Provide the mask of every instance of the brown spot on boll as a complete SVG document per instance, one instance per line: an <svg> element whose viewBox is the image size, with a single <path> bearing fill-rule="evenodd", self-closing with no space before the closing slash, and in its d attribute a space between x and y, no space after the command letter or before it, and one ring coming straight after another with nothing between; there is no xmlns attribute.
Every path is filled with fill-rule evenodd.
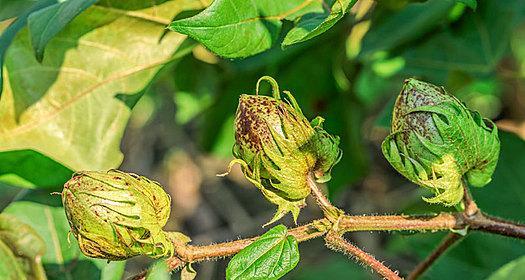
<svg viewBox="0 0 525 280"><path fill-rule="evenodd" d="M266 96L246 95L241 95L239 99L239 103L236 114L235 123L235 137L238 144L244 145L253 150L258 151L262 150L262 145L261 141L271 141L271 133L267 126L265 119L278 118L279 110L279 103L274 99Z"/></svg>

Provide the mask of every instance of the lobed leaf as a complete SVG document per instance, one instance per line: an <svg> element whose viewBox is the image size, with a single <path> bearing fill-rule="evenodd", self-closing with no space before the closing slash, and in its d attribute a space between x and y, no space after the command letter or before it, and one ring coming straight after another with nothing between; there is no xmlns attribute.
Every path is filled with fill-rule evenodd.
<svg viewBox="0 0 525 280"><path fill-rule="evenodd" d="M287 273L295 267L299 261L299 254L297 241L294 236L288 235L286 227L282 225L278 225L269 230L248 246L233 257L228 265L226 272L226 280L237 280L248 279L253 280L262 279L278 279Z"/></svg>
<svg viewBox="0 0 525 280"><path fill-rule="evenodd" d="M98 170L116 168L123 159L119 146L131 109L127 102L123 101L125 95L131 96L143 90L162 66L178 57L177 49L185 39L183 35L172 33L165 34L164 26L180 11L203 7L199 0L172 0L158 5L131 11L96 5L88 9L73 20L52 40L48 43L46 55L41 64L34 58L27 29L20 32L8 50L4 67L4 90L0 103L0 152L22 150L32 150L52 159L72 170ZM123 32L130 29L134 32Z"/></svg>

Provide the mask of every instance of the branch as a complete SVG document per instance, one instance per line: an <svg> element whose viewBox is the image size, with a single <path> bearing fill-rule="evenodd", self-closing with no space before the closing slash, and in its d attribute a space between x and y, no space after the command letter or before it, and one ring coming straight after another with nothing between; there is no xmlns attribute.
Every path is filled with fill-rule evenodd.
<svg viewBox="0 0 525 280"><path fill-rule="evenodd" d="M180 244L176 244L175 255L167 259L166 261L169 271L171 271L179 269L187 263L206 261L213 260L218 258L229 257L239 252L258 238L258 236L255 237L210 245L199 246ZM294 236L298 242L302 242L325 235L326 231L321 229L316 225L330 224L327 218L315 220L305 225L290 229L288 229L288 234ZM144 271L130 278L133 280L141 280L146 279L147 271Z"/></svg>
<svg viewBox="0 0 525 280"><path fill-rule="evenodd" d="M313 174L310 174L307 179L307 183L311 191L311 193L316 200L317 203L323 212L324 216L332 222L334 222L345 212L332 205L328 198L321 192L313 178Z"/></svg>
<svg viewBox="0 0 525 280"><path fill-rule="evenodd" d="M365 252L347 241L341 236L336 232L330 231L325 237L327 247L335 251L340 251L347 255L353 256L359 261L363 263L364 265L370 267L374 271L380 275L385 279L392 280L399 280L401 279L398 274L390 269L381 262L376 259L371 255Z"/></svg>
<svg viewBox="0 0 525 280"><path fill-rule="evenodd" d="M525 238L524 232L525 228L522 226L506 221L490 217L480 211L471 194L466 181L463 181L463 192L464 190L463 203L464 209L461 213L463 222L467 225L464 229L475 229L518 238ZM445 238L423 262L419 263L413 271L409 274L408 279L411 280L415 280L425 272L444 252L454 244L461 239L461 235L454 233L449 233Z"/></svg>
<svg viewBox="0 0 525 280"><path fill-rule="evenodd" d="M394 215L372 216L358 216L342 215L339 221L338 228L338 234L356 231L391 231L395 230L428 231L432 231L458 229L463 229L468 226L470 230L478 230L516 238L525 239L525 225L512 223L512 222L490 217L480 211L475 216L467 216L462 213L450 214L452 213L443 213L431 216L416 216ZM253 242L257 237L203 246L185 245L179 245L176 249L176 256L171 257L167 261L170 271L178 269L187 262L200 262L219 258L232 256ZM289 234L295 236L299 242L302 242L325 235L329 227L324 227L327 229L323 231L319 225L327 225L332 224L326 217L309 223L305 225L294 228L288 230ZM141 273L132 279L144 279L145 273Z"/></svg>
<svg viewBox="0 0 525 280"><path fill-rule="evenodd" d="M525 225L502 219L490 216L480 211L472 216L465 215L463 218L463 222L468 226L470 230L476 230L495 234L522 239L525 239Z"/></svg>
<svg viewBox="0 0 525 280"><path fill-rule="evenodd" d="M352 231L386 231L395 230L399 231L404 230L416 231L439 230L448 230L462 227L462 221L455 215L448 213L442 213L437 215L421 215L417 216L397 215L371 216L352 216L346 215L342 216L339 222L339 232L344 233Z"/></svg>
<svg viewBox="0 0 525 280"><path fill-rule="evenodd" d="M425 272L444 252L454 244L461 239L462 235L455 233L449 233L442 241L437 248L435 248L433 252L422 262L417 265L412 272L408 275L407 280L415 280Z"/></svg>

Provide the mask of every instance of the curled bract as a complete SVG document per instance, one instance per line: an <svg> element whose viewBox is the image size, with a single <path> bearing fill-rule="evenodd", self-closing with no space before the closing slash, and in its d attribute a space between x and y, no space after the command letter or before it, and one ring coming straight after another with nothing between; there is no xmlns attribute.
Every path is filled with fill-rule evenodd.
<svg viewBox="0 0 525 280"><path fill-rule="evenodd" d="M441 87L413 79L407 79L399 96L396 101L393 112L391 134L382 142L382 151L386 158L395 169L411 181L432 191L436 196L423 199L430 203L441 203L448 206L457 205L463 197L463 180L466 179L471 186L482 187L490 182L498 160L500 147L497 128L493 122L480 116L478 112L469 109L455 97L449 94Z"/></svg>
<svg viewBox="0 0 525 280"><path fill-rule="evenodd" d="M72 232L78 241L79 247L84 254L91 257L112 260L120 260L139 255L144 255L156 258L173 255L174 246L169 234L162 230L168 219L170 211L170 197L159 184L144 177L115 170L105 172L89 171L76 173L64 186L62 194L62 200Z"/></svg>
<svg viewBox="0 0 525 280"><path fill-rule="evenodd" d="M301 207L305 205L305 199L310 193L310 189L307 183L308 176L312 176L319 182L325 182L329 180L332 167L338 162L341 156L341 151L338 146L340 138L328 134L322 127L322 118L316 118L311 124L305 117L291 93L287 91L282 91L286 98L282 98L277 83L273 78L266 76L258 80L256 95L250 95L244 94L240 96L235 119L235 143L233 149L233 153L236 158L231 164L240 163L247 179L260 189L264 196L271 202L279 206L277 212L269 223L276 221L290 211L296 220ZM262 96L258 94L259 86L261 81L268 81L272 87L272 96Z"/></svg>

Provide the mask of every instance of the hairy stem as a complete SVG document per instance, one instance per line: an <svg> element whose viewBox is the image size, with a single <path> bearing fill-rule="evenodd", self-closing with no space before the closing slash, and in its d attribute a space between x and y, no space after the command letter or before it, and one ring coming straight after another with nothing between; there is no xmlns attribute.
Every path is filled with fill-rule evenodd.
<svg viewBox="0 0 525 280"><path fill-rule="evenodd" d="M392 280L398 280L403 279L398 276L398 274L390 269L381 262L379 261L373 256L365 252L347 241L341 236L337 232L331 231L325 236L325 240L327 244L327 247L335 251L340 251L347 255L354 257L365 266L370 267L374 271L385 279Z"/></svg>
<svg viewBox="0 0 525 280"><path fill-rule="evenodd" d="M490 217L478 210L478 214L471 216L460 213L453 214L449 213L443 213L431 216L416 216L394 215L370 216L356 216L344 215L340 217L338 225L338 234L354 231L398 231L402 230L421 231L435 231L440 230L463 229L467 227L471 230L478 230L511 237L525 239L525 225ZM176 251L176 255L167 260L168 266L171 271L180 268L184 263L191 262L198 262L216 259L217 258L232 256L253 242L257 237L203 246L185 245L178 245ZM332 223L329 219L325 218L313 221L305 225L289 229L288 233L294 236L301 242L320 237L325 235L329 227L322 228L318 225L329 225ZM144 279L146 273L141 273L132 279Z"/></svg>
<svg viewBox="0 0 525 280"><path fill-rule="evenodd" d="M463 222L468 226L470 230L477 230L500 235L522 239L525 239L525 225L502 219L490 216L482 212L478 212L478 213L472 216L465 215L463 218Z"/></svg>
<svg viewBox="0 0 525 280"><path fill-rule="evenodd" d="M397 215L375 216L352 216L346 215L342 216L339 222L338 229L341 233L353 231L378 231L376 230L387 231L394 230L399 231L403 230L416 231L439 230L448 230L457 228L462 223L457 216L449 213L442 213L437 215L424 215L417 216Z"/></svg>
<svg viewBox="0 0 525 280"><path fill-rule="evenodd" d="M434 250L425 260L417 265L412 272L408 275L407 280L415 280L420 276L449 248L454 244L461 239L462 235L455 233L449 233Z"/></svg>
<svg viewBox="0 0 525 280"><path fill-rule="evenodd" d="M307 183L311 191L311 193L316 200L319 206L323 212L325 217L329 219L331 222L335 222L344 212L336 207L332 205L328 198L324 195L318 187L311 174L307 179Z"/></svg>

